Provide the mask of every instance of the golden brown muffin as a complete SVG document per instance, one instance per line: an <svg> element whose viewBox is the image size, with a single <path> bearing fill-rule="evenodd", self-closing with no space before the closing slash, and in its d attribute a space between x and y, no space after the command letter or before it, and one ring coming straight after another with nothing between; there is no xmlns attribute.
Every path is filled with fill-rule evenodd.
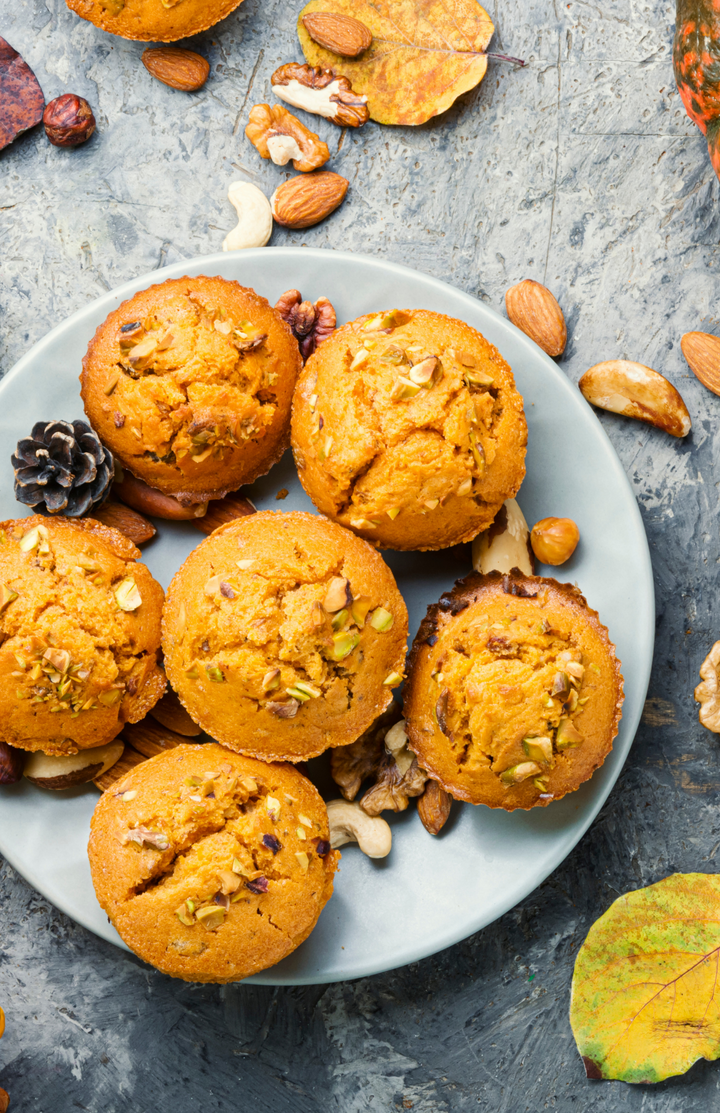
<svg viewBox="0 0 720 1113"><path fill-rule="evenodd" d="M170 280L139 293L121 305L99 326L83 361L81 392L88 418L104 443L136 477L187 504L218 498L267 472L288 446L291 398L301 362L298 347L289 327L263 297L231 280L203 277Z"/></svg>
<svg viewBox="0 0 720 1113"><path fill-rule="evenodd" d="M243 0L66 0L70 10L104 30L129 39L149 41L170 42L208 29L235 10Z"/></svg>
<svg viewBox="0 0 720 1113"><path fill-rule="evenodd" d="M17 747L53 754L68 754L109 743L127 722L138 722L161 697L167 683L158 663L163 590L139 559L140 551L122 533L91 519L34 516L0 524L0 738Z"/></svg>
<svg viewBox="0 0 720 1113"><path fill-rule="evenodd" d="M402 682L408 625L407 609L390 570L374 548L340 527L313 514L264 512L222 525L192 552L170 585L163 620L163 644L167 677L193 719L225 746L269 760L303 760L354 741L392 701L391 688Z"/></svg>
<svg viewBox="0 0 720 1113"><path fill-rule="evenodd" d="M511 575L470 573L428 610L412 647L404 705L410 743L420 763L455 798L508 810L544 805L579 787L605 761L617 732L623 698L623 682L614 647L598 617L575 587L549 579L525 576L514 570Z"/></svg>
<svg viewBox="0 0 720 1113"><path fill-rule="evenodd" d="M522 402L510 369L498 351L466 323L426 310L394 310L388 313L363 316L337 330L313 353L300 377L293 402L292 441L301 483L319 510L379 546L403 550L439 549L468 540L490 525L504 501L516 493L524 477L527 431Z"/></svg>
<svg viewBox="0 0 720 1113"><path fill-rule="evenodd" d="M317 789L291 765L265 763L229 752L215 743L181 745L140 764L102 795L93 814L88 850L94 887L100 904L126 944L143 959L165 973L191 981L224 983L241 979L279 962L309 936L333 890L333 877L340 855L330 848L327 811Z"/></svg>

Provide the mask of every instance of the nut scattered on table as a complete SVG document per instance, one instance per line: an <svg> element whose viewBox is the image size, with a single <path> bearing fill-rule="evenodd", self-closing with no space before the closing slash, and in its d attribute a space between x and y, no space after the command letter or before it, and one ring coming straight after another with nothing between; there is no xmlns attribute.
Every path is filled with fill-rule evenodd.
<svg viewBox="0 0 720 1113"><path fill-rule="evenodd" d="M686 360L691 369L700 382L716 395L720 395L720 337L702 332L690 332L683 335L681 341L681 349Z"/></svg>
<svg viewBox="0 0 720 1113"><path fill-rule="evenodd" d="M152 487L123 468L113 487L113 493L124 503L140 513L169 520L181 521L198 519L204 516L207 511L208 503L204 502L184 506L179 500Z"/></svg>
<svg viewBox="0 0 720 1113"><path fill-rule="evenodd" d="M231 493L223 498L209 501L207 513L192 523L197 530L208 535L220 526L228 522L257 513L257 509L250 499L240 495Z"/></svg>
<svg viewBox="0 0 720 1113"><path fill-rule="evenodd" d="M33 72L19 54L0 36L0 150L8 145L21 134L41 122L45 103L43 92Z"/></svg>
<svg viewBox="0 0 720 1113"><path fill-rule="evenodd" d="M580 538L579 530L574 520L567 518L548 517L539 521L533 526L530 537L532 548L536 557L541 563L554 566L563 564L573 555Z"/></svg>
<svg viewBox="0 0 720 1113"><path fill-rule="evenodd" d="M295 171L310 172L324 165L330 157L329 147L316 134L308 129L293 115L281 105L260 104L253 107L249 114L249 121L245 129L246 136L263 158L272 160L275 165L284 166L292 159Z"/></svg>
<svg viewBox="0 0 720 1113"><path fill-rule="evenodd" d="M142 53L142 63L152 76L167 86L180 91L196 91L203 86L209 76L210 65L206 58L197 53L181 47L168 46L147 49Z"/></svg>
<svg viewBox="0 0 720 1113"><path fill-rule="evenodd" d="M699 722L712 732L720 733L720 640L714 644L699 670L702 681L694 690L694 697L701 705L699 713Z"/></svg>
<svg viewBox="0 0 720 1113"><path fill-rule="evenodd" d="M332 172L320 171L314 173L291 178L276 189L271 198L272 215L277 223L293 229L302 229L315 225L331 214L343 201L346 195L349 183L344 177Z"/></svg>
<svg viewBox="0 0 720 1113"><path fill-rule="evenodd" d="M291 289L282 294L276 303L275 308L290 327L298 342L303 360L306 361L319 345L336 329L336 314L331 302L325 297L321 297L314 303L303 300L299 290Z"/></svg>
<svg viewBox="0 0 720 1113"><path fill-rule="evenodd" d="M324 117L341 127L358 127L364 125L369 118L366 96L354 93L350 82L346 77L337 75L330 69L314 68L307 64L289 63L277 69L271 77L272 90L280 99L293 106Z"/></svg>
<svg viewBox="0 0 720 1113"><path fill-rule="evenodd" d="M356 18L335 12L313 12L302 17L302 22L311 38L317 44L335 53L345 57L357 57L369 48L373 40L372 33L366 25Z"/></svg>
<svg viewBox="0 0 720 1113"><path fill-rule="evenodd" d="M150 710L150 714L161 726L174 733L186 737L196 737L202 733L201 729L192 719L180 702L176 694L171 690L167 690L164 696Z"/></svg>
<svg viewBox="0 0 720 1113"><path fill-rule="evenodd" d="M690 416L681 396L674 386L663 376L651 368L632 361L614 360L599 363L590 368L581 378L578 385L585 398L592 404L603 409L648 423L677 437L684 437L690 432L691 426Z"/></svg>
<svg viewBox="0 0 720 1113"><path fill-rule="evenodd" d="M231 183L228 189L228 199L237 212L238 222L235 228L226 236L222 246L223 251L232 251L265 246L272 235L273 224L271 204L264 193L252 183L236 181Z"/></svg>
<svg viewBox="0 0 720 1113"><path fill-rule="evenodd" d="M24 777L37 787L58 791L68 789L94 780L111 769L122 756L124 745L122 741L116 740L103 746L85 750L73 755L50 756L36 750L29 755L24 770Z"/></svg>
<svg viewBox="0 0 720 1113"><path fill-rule="evenodd" d="M515 499L508 499L504 503L491 526L474 539L472 547L472 561L474 569L484 575L494 570L506 575L515 567L526 575L534 575L534 564L533 553L530 543L530 531L521 509Z"/></svg>
<svg viewBox="0 0 720 1113"><path fill-rule="evenodd" d="M445 824L450 814L452 803L452 797L435 779L428 778L425 789L418 801L418 813L423 825L430 834L437 835Z"/></svg>
<svg viewBox="0 0 720 1113"><path fill-rule="evenodd" d="M94 133L96 126L95 117L87 100L74 94L65 94L48 103L43 114L43 123L47 137L52 144L59 147L76 147L86 142Z"/></svg>
<svg viewBox="0 0 720 1113"><path fill-rule="evenodd" d="M106 525L118 530L138 546L145 543L155 536L157 531L150 521L143 515L132 509L114 500L109 500L92 510L92 517Z"/></svg>
<svg viewBox="0 0 720 1113"><path fill-rule="evenodd" d="M327 807L331 848L335 849L350 842L357 842L361 851L371 858L384 858L389 854L392 846L392 834L389 825L379 816L369 816L358 803L339 799L328 802Z"/></svg>
<svg viewBox="0 0 720 1113"><path fill-rule="evenodd" d="M550 290L534 280L526 279L507 290L505 297L507 314L511 322L532 339L552 358L563 354L567 340L567 331L564 316L556 299Z"/></svg>
<svg viewBox="0 0 720 1113"><path fill-rule="evenodd" d="M10 746L5 741L0 741L0 785L16 784L22 777L25 762L26 752Z"/></svg>

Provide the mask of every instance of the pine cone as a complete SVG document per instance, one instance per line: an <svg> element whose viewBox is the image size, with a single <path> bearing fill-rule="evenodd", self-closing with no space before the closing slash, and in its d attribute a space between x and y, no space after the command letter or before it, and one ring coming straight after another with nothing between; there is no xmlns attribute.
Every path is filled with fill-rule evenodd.
<svg viewBox="0 0 720 1113"><path fill-rule="evenodd" d="M97 435L86 422L77 420L71 423L63 421L39 422L35 424L29 437L21 439L11 459L15 474L15 495L17 500L41 513L62 514L71 517L80 517L106 498L113 479L114 469L112 454L103 447Z"/></svg>

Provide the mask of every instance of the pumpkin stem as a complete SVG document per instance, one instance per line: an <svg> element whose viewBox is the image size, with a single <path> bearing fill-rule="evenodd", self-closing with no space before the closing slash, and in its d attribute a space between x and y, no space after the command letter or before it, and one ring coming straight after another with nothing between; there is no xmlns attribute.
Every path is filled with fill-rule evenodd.
<svg viewBox="0 0 720 1113"><path fill-rule="evenodd" d="M492 58L514 64L520 67L524 67L528 64L524 60L514 57L492 52L486 52L487 58Z"/></svg>

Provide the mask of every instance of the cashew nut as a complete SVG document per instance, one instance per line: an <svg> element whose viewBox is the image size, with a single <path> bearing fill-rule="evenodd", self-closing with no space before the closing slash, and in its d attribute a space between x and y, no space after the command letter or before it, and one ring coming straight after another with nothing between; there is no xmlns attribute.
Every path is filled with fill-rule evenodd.
<svg viewBox="0 0 720 1113"><path fill-rule="evenodd" d="M248 248L265 246L271 237L273 225L272 212L269 200L258 187L250 183L237 181L230 184L228 191L228 199L235 208L238 216L238 224L226 237L223 243L223 251L233 251Z"/></svg>
<svg viewBox="0 0 720 1113"><path fill-rule="evenodd" d="M358 803L337 799L327 803L331 848L337 848L349 842L357 842L362 852L371 858L384 858L390 853L392 842L392 834L388 823L380 817L369 816Z"/></svg>
<svg viewBox="0 0 720 1113"><path fill-rule="evenodd" d="M524 575L534 575L534 563L530 540L530 532L522 511L515 499L508 499L504 503L491 526L474 539L472 549L472 560L474 569L484 575L494 570L506 575L514 568L518 568Z"/></svg>

